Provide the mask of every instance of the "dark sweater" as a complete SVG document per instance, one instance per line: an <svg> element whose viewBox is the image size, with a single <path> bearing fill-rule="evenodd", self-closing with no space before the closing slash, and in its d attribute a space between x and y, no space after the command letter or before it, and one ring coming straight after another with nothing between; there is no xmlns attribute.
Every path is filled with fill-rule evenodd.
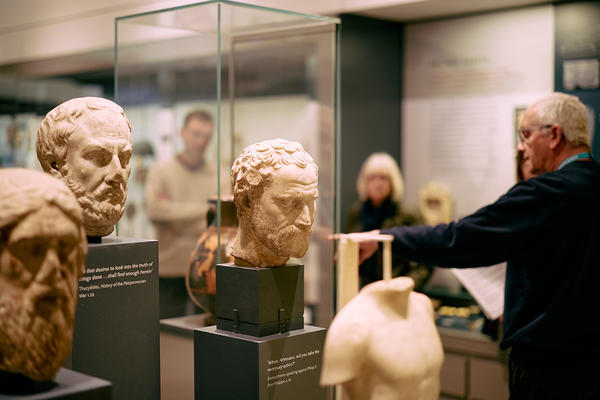
<svg viewBox="0 0 600 400"><path fill-rule="evenodd" d="M454 223L432 227L395 227L381 231L395 235L394 252L408 259L448 267L470 267L491 265L508 260L505 292L503 348L514 347L531 359L556 357L597 359L600 354L600 320L598 316L598 293L600 286L600 166L595 160L569 163L563 168L517 184L495 202Z"/></svg>

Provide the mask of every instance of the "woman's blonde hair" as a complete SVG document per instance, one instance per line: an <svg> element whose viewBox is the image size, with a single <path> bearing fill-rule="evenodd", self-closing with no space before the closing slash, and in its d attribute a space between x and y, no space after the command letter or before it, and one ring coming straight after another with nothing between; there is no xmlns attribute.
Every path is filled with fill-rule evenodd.
<svg viewBox="0 0 600 400"><path fill-rule="evenodd" d="M382 152L378 152L370 155L364 162L360 170L357 181L357 189L360 201L365 201L368 199L367 184L367 177L374 174L382 174L387 176L390 180L392 189L390 196L392 200L399 203L403 197L404 189L403 179L397 163L389 154Z"/></svg>

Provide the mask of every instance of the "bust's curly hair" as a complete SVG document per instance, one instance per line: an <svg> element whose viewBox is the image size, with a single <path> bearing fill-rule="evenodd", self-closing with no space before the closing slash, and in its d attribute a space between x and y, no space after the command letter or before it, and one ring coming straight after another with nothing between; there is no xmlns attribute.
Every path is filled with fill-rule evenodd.
<svg viewBox="0 0 600 400"><path fill-rule="evenodd" d="M238 218L243 205L247 204L247 199L258 199L262 194L263 188L271 182L273 171L287 165L293 164L301 168L313 168L318 176L318 167L309 153L304 150L301 144L283 139L274 139L256 143L246 147L235 161L232 168L231 179L235 203L238 208Z"/></svg>
<svg viewBox="0 0 600 400"><path fill-rule="evenodd" d="M87 113L97 110L105 110L113 112L116 118L123 118L127 124L131 133L131 125L125 114L123 109L115 103L107 99L96 97L83 97L68 100L56 107L48 113L42 122L37 134L36 150L41 166L45 172L49 172L51 168L60 170L66 160L69 138L78 126L79 119Z"/></svg>

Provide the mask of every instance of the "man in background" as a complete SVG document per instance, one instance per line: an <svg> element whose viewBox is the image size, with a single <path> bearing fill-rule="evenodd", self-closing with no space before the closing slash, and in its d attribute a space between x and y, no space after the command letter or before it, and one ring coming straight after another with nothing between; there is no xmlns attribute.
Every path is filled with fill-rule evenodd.
<svg viewBox="0 0 600 400"><path fill-rule="evenodd" d="M183 151L172 158L155 164L150 169L146 184L146 201L147 213L156 230L159 243L159 274L160 318L169 318L194 313L194 307L186 292L185 275L190 263L190 255L198 238L207 226L206 214L208 209L207 202L208 198L217 196L217 166L206 162L205 153L213 134L213 120L210 114L202 110L188 112L184 120L184 124L180 131L184 146ZM221 180L222 187L227 187L229 182Z"/></svg>

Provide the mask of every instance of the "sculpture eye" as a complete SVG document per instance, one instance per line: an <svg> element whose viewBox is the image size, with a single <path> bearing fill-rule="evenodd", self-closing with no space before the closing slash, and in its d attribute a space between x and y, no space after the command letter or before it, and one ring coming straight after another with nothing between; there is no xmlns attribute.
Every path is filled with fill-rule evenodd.
<svg viewBox="0 0 600 400"><path fill-rule="evenodd" d="M29 239L22 239L8 244L8 248L11 254L22 262L32 273L36 273L45 257L47 249L45 242L39 238L33 238Z"/></svg>
<svg viewBox="0 0 600 400"><path fill-rule="evenodd" d="M100 168L109 164L112 158L112 154L108 151L104 149L93 149L95 150L88 151L84 153L83 158L91 162Z"/></svg>
<svg viewBox="0 0 600 400"><path fill-rule="evenodd" d="M119 154L119 158L120 162L122 168L125 168L128 164L130 160L132 153L131 149L127 151L124 151Z"/></svg>
<svg viewBox="0 0 600 400"><path fill-rule="evenodd" d="M278 202L281 207L284 208L288 209L293 207L296 205L297 199L296 199L289 197L278 198Z"/></svg>
<svg viewBox="0 0 600 400"><path fill-rule="evenodd" d="M64 265L73 250L77 245L77 238L66 236L59 239L57 250L60 262Z"/></svg>

